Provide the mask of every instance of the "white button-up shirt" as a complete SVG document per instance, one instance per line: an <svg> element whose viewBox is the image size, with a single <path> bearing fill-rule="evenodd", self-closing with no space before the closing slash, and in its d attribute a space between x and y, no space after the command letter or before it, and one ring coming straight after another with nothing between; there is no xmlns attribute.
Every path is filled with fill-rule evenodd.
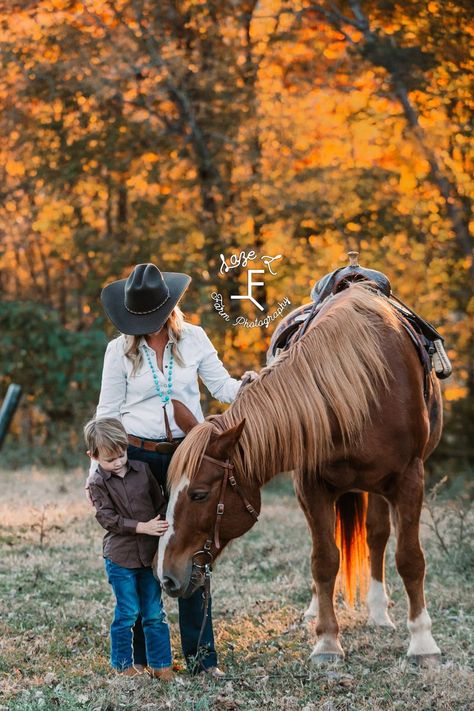
<svg viewBox="0 0 474 711"><path fill-rule="evenodd" d="M166 394L171 350L170 341L165 348L163 358L163 371L158 367L155 351L147 345L145 338L138 344L143 356L139 370L132 376L132 361L124 355L124 337L120 336L109 343L105 354L100 395L96 417L116 417L121 419L127 433L149 439L158 439L166 437L162 400L157 393L153 377L145 352L146 348L160 383L161 391ZM178 347L184 366L174 360L171 398L177 399L186 405L199 421L204 420L200 402L199 376L213 397L224 403L233 402L242 382L232 378L225 368L210 340L201 327L185 323ZM173 437L183 437L184 433L175 422L172 404L168 403L166 410Z"/></svg>

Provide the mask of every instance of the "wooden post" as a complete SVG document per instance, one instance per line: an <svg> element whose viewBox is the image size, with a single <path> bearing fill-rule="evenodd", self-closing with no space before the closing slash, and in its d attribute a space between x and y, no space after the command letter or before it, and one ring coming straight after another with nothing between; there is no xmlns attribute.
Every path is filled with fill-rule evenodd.
<svg viewBox="0 0 474 711"><path fill-rule="evenodd" d="M0 409L0 449L2 446L10 424L19 402L22 390L20 386L16 384L10 384Z"/></svg>

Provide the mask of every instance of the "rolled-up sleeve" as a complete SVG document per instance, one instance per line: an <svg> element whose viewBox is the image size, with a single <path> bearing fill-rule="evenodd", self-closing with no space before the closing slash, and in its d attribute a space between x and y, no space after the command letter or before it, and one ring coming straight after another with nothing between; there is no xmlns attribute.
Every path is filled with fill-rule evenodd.
<svg viewBox="0 0 474 711"><path fill-rule="evenodd" d="M224 403L229 403L233 402L241 386L241 381L231 377L219 358L216 350L204 330L199 327L200 335L201 357L198 369L198 373L203 382L213 397Z"/></svg>
<svg viewBox="0 0 474 711"><path fill-rule="evenodd" d="M96 483L89 483L89 489L92 501L96 511L95 517L99 524L108 531L122 535L135 534L138 522L137 520L129 519L122 516L117 512L106 489Z"/></svg>
<svg viewBox="0 0 474 711"><path fill-rule="evenodd" d="M105 355L104 360L99 401L96 412L96 418L111 417L115 417L120 418L121 412L121 408L126 398L127 387L126 374L123 363L123 359L119 351L120 346L117 339L108 344Z"/></svg>

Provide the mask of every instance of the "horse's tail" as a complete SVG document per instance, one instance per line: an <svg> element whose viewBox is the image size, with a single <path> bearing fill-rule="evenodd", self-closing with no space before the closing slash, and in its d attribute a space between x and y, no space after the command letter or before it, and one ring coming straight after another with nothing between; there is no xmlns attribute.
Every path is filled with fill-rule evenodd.
<svg viewBox="0 0 474 711"><path fill-rule="evenodd" d="M366 522L368 497L367 493L355 493L351 492L341 495L336 503L336 543L341 553L340 578L341 587L346 601L352 606L356 597L357 587L360 597L364 596L368 590L369 574L369 552L366 535Z"/></svg>

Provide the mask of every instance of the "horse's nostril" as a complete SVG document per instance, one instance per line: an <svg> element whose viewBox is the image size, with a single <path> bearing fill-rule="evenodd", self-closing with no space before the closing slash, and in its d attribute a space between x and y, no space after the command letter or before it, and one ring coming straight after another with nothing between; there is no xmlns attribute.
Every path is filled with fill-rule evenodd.
<svg viewBox="0 0 474 711"><path fill-rule="evenodd" d="M179 588L175 580L174 580L170 577L164 577L163 580L163 587L167 593L171 593L176 592Z"/></svg>

